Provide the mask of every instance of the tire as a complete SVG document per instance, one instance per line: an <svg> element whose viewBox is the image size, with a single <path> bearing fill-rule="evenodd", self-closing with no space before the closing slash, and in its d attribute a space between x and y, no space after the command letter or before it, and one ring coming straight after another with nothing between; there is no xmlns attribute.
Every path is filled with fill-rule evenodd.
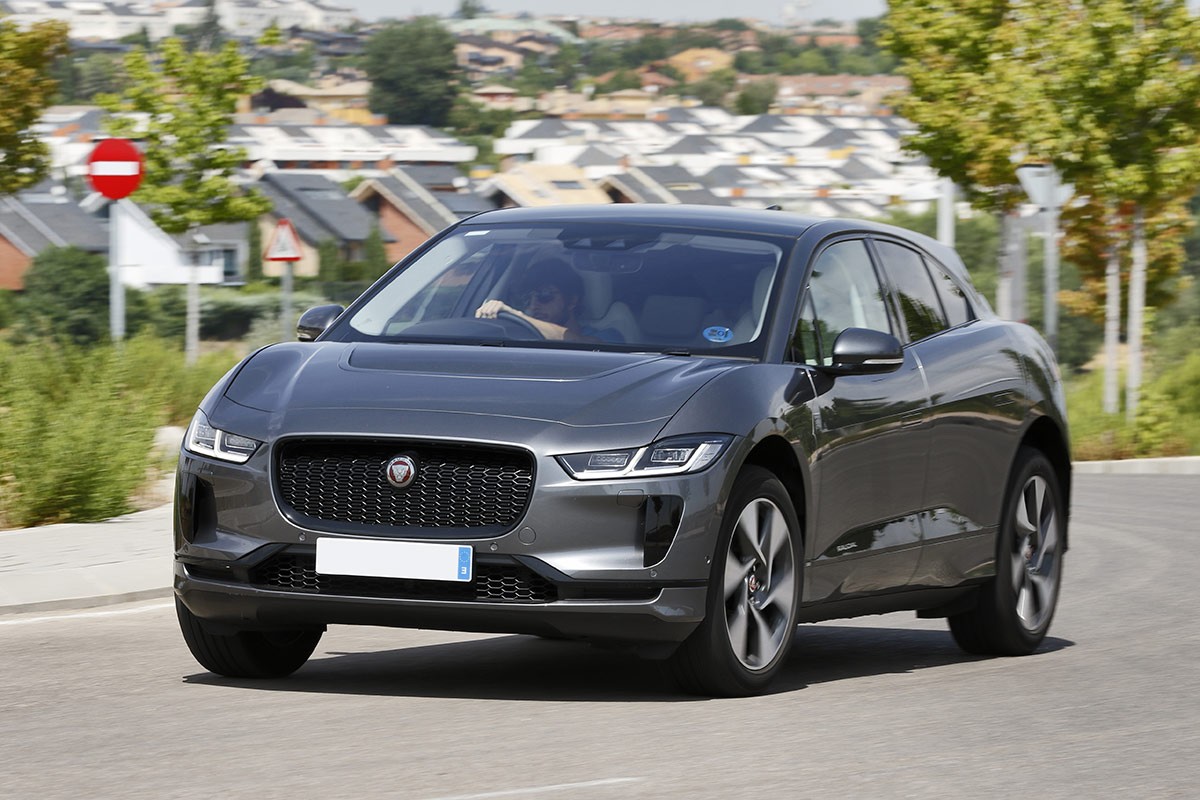
<svg viewBox="0 0 1200 800"><path fill-rule="evenodd" d="M1018 452L1007 488L997 543L996 575L980 588L975 609L949 617L950 630L958 646L968 653L982 655L1027 655L1035 651L1047 635L1055 610L1062 578L1066 517L1064 499L1053 466L1042 452L1024 445Z"/></svg>
<svg viewBox="0 0 1200 800"><path fill-rule="evenodd" d="M678 686L689 693L713 696L747 696L764 692L785 663L792 644L802 586L802 550L800 528L792 502L781 482L767 470L750 465L736 478L722 523L710 576L705 619L672 656L669 665Z"/></svg>
<svg viewBox="0 0 1200 800"><path fill-rule="evenodd" d="M242 631L230 634L214 632L210 625L190 612L176 596L177 616L184 639L193 656L206 669L217 674L234 678L280 678L292 674L308 660L323 634L322 630Z"/></svg>

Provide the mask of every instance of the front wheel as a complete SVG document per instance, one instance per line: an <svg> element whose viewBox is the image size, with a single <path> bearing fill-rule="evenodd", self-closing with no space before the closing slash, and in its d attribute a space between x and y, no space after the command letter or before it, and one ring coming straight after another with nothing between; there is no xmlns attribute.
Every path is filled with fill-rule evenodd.
<svg viewBox="0 0 1200 800"><path fill-rule="evenodd" d="M193 615L176 596L177 616L184 639L193 656L207 670L227 677L240 678L280 678L291 674L308 660L322 636L323 630L241 631L230 633L216 630L202 619Z"/></svg>
<svg viewBox="0 0 1200 800"><path fill-rule="evenodd" d="M671 658L671 668L680 687L688 691L704 695L741 696L762 693L780 671L791 647L802 586L801 541L797 517L790 498L780 481L765 469L753 466L745 468L734 484L721 529L710 578L705 619Z"/></svg>
<svg viewBox="0 0 1200 800"><path fill-rule="evenodd" d="M1033 652L1045 638L1052 620L1061 584L1066 520L1065 505L1056 473L1046 456L1037 450L1022 446L1013 468L998 537L996 575L980 589L976 608L949 618L950 629L958 645L967 653L989 655L1026 655Z"/></svg>

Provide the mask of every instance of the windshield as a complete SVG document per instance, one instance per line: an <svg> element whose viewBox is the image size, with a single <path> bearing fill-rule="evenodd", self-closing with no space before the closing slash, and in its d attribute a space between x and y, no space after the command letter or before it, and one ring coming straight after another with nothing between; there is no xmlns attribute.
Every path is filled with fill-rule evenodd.
<svg viewBox="0 0 1200 800"><path fill-rule="evenodd" d="M784 257L785 241L749 235L607 223L567 225L475 225L458 227L381 285L327 337L341 340L491 344L759 356L769 297Z"/></svg>

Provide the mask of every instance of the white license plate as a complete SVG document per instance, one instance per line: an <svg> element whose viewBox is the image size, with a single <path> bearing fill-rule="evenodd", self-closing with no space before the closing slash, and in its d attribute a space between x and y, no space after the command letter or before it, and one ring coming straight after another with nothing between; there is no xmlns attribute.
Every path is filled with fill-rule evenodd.
<svg viewBox="0 0 1200 800"><path fill-rule="evenodd" d="M317 538L316 549L316 571L320 574L444 581L470 582L473 576L473 551L471 546L374 540L327 538Z"/></svg>

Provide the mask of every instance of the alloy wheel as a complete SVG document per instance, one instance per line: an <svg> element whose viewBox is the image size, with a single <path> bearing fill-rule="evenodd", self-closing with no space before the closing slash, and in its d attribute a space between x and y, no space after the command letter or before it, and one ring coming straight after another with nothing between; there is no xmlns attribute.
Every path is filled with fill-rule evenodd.
<svg viewBox="0 0 1200 800"><path fill-rule="evenodd" d="M1041 475L1032 475L1022 489L1015 508L1014 545L1011 555L1011 575L1016 603L1016 613L1023 627L1029 631L1038 630L1053 611L1058 587L1060 539L1060 521L1054 498L1050 495L1047 481Z"/></svg>
<svg viewBox="0 0 1200 800"><path fill-rule="evenodd" d="M726 627L733 654L747 669L756 670L769 666L792 634L795 599L795 558L792 537L784 514L773 501L759 497L749 503L741 512L730 538L724 573L724 600Z"/></svg>

